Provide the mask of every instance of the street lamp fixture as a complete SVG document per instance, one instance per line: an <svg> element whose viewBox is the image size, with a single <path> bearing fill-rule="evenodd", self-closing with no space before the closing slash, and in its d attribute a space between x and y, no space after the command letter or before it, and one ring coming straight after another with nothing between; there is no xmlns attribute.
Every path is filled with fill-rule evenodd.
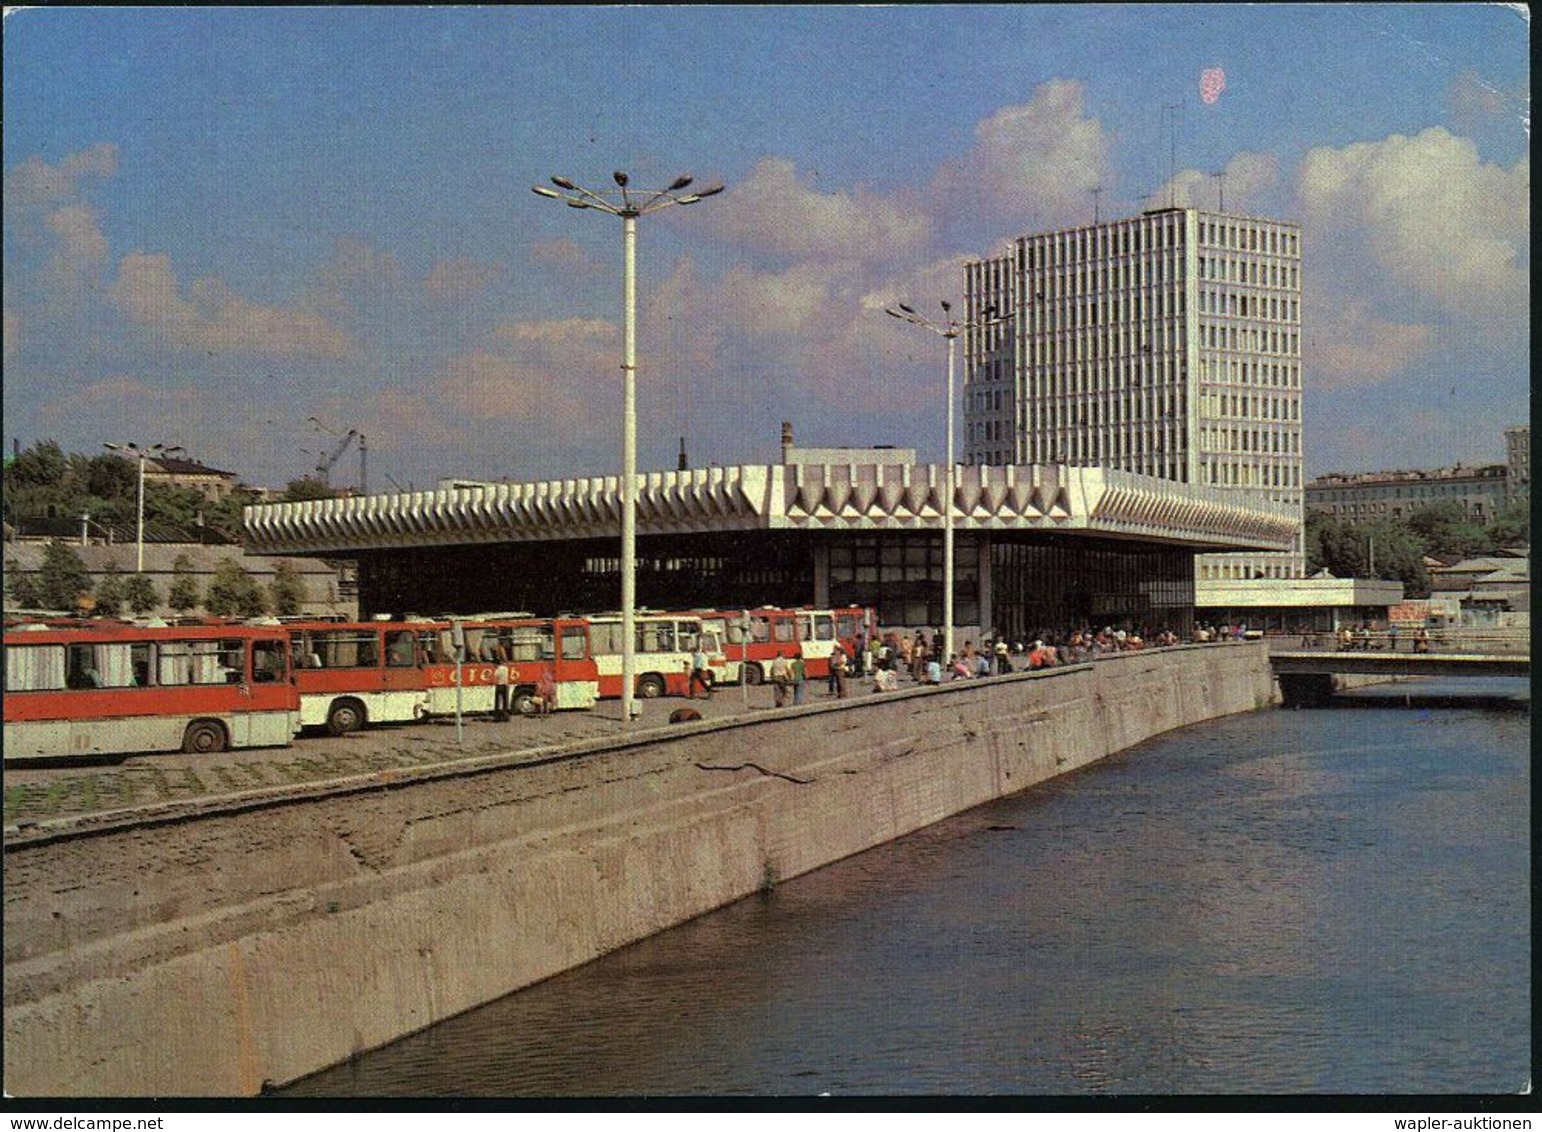
<svg viewBox="0 0 1542 1132"><path fill-rule="evenodd" d="M540 185L532 187L538 196L559 200L574 209L591 209L623 219L624 269L624 309L623 406L621 572L622 641L622 717L625 724L633 722L636 669L635 649L636 569L636 227L637 218L673 205L690 205L724 190L720 183L682 195L682 191L694 183L692 176L680 175L666 189L641 191L630 188L630 176L619 170L613 174L615 189L589 190L564 177L550 177L555 189Z"/></svg>
<svg viewBox="0 0 1542 1132"><path fill-rule="evenodd" d="M136 459L138 463L137 544L136 573L144 573L144 506L145 472L147 460L174 453L185 452L181 446L156 443L144 448L134 443L118 444L104 443L105 448L125 454L127 458Z"/></svg>
<svg viewBox="0 0 1542 1132"><path fill-rule="evenodd" d="M948 352L946 397L946 464L945 499L943 511L944 588L943 603L943 656L949 661L954 655L954 506L956 469L954 449L955 417L954 387L956 340L963 331L977 329L997 320L994 307L986 307L975 322L961 322L953 317L951 302L941 300L943 318L939 322L927 318L905 303L896 303L898 309L885 308L888 315L927 330L946 339Z"/></svg>

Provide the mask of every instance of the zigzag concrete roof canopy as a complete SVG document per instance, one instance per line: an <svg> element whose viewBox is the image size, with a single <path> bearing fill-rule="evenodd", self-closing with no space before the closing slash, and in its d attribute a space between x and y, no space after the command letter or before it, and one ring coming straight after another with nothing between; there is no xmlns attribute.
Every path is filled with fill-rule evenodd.
<svg viewBox="0 0 1542 1132"><path fill-rule="evenodd" d="M1051 465L975 466L957 468L954 502L955 530L1032 531L1129 538L1198 550L1284 550L1296 532L1298 520L1282 506L1232 490L1189 485L1111 469ZM265 554L343 553L377 549L619 537L621 516L620 477L610 476L522 483L456 484L442 490L251 506L244 512L248 549ZM640 535L766 530L941 530L946 478L942 464L851 463L748 465L643 473L638 476L638 530Z"/></svg>

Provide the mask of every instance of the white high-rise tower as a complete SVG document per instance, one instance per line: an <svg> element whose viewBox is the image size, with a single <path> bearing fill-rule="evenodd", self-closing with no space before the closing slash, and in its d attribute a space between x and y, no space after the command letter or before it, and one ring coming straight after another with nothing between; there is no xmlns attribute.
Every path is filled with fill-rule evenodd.
<svg viewBox="0 0 1542 1132"><path fill-rule="evenodd" d="M1121 220L1017 238L1006 255L966 265L967 322L987 324L965 336L964 459L970 464L1055 463L1118 468L1183 482L1247 491L1303 510L1300 227L1289 222L1173 207ZM1300 577L1305 571L1300 536L1290 552L1205 555L1195 560L1198 579ZM981 319L993 307L995 321Z"/></svg>

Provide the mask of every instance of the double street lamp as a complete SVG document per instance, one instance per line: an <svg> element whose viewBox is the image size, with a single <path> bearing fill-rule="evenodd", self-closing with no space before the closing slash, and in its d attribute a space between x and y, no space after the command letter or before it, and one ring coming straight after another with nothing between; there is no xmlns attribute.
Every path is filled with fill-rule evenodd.
<svg viewBox="0 0 1542 1132"><path fill-rule="evenodd" d="M147 460L185 451L181 446L156 443L142 449L135 443L117 444L108 442L103 445L107 449L124 453L127 457L138 461L137 548L136 573L144 573L144 507L145 473Z"/></svg>
<svg viewBox="0 0 1542 1132"><path fill-rule="evenodd" d="M944 315L941 322L926 318L907 304L898 303L896 308L886 308L886 314L930 331L946 339L948 349L946 401L946 477L943 519L944 587L943 602L944 664L954 656L954 506L956 469L954 449L955 417L954 385L956 340L963 331L976 329L996 320L995 309L988 306L975 322L963 323L953 317L951 304L944 299L940 304Z"/></svg>
<svg viewBox="0 0 1542 1132"><path fill-rule="evenodd" d="M667 188L656 190L632 190L627 173L614 172L615 189L589 190L564 177L551 177L554 188L533 186L535 194L561 201L574 209L591 209L622 218L624 242L624 308L623 407L621 565L622 645L622 720L629 724L634 717L636 572L636 250L637 218L673 205L688 205L723 191L721 183L687 192L694 179L686 174L676 178Z"/></svg>

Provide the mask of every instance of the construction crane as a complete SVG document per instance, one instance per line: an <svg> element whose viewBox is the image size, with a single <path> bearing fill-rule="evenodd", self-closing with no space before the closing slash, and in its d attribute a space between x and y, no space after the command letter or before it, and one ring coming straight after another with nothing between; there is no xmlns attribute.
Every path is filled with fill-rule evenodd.
<svg viewBox="0 0 1542 1132"><path fill-rule="evenodd" d="M330 453L321 456L317 466L316 471L321 483L329 486L329 476L332 469L353 441L357 438L360 458L359 491L361 495L367 493L367 442L364 434L354 429L349 429ZM307 419L320 430L332 436L338 436L337 432L326 425L314 415Z"/></svg>

